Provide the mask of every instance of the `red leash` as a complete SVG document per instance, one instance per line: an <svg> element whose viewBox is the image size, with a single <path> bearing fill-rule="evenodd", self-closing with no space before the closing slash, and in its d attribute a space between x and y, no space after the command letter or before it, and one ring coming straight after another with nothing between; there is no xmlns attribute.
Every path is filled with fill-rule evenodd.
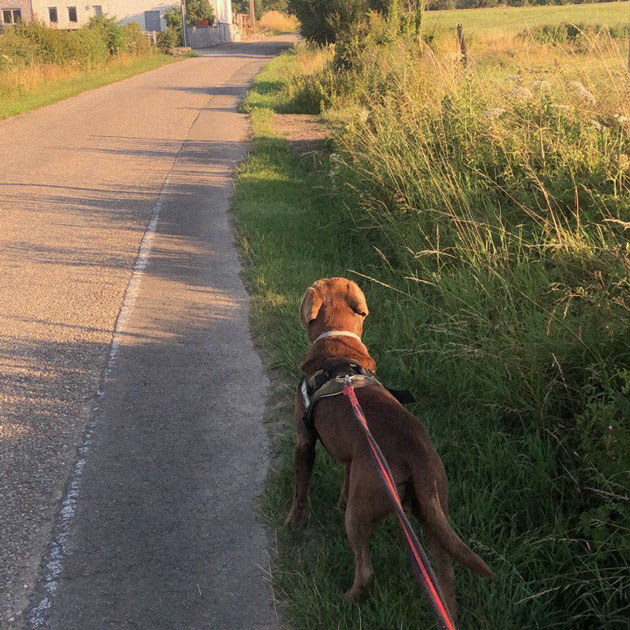
<svg viewBox="0 0 630 630"><path fill-rule="evenodd" d="M343 393L349 398L355 416L358 420L364 431L379 472L388 493L393 502L396 513L400 522L411 557L416 577L424 587L438 619L446 630L455 630L455 627L448 613L435 576L424 551L421 547L402 506L392 474L380 448L369 430L365 416L357 398L350 377L346 375Z"/></svg>

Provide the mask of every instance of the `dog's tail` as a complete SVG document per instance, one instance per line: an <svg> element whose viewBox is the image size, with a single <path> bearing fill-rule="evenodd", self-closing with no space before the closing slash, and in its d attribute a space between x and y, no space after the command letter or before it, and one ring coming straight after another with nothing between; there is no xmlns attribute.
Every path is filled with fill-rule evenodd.
<svg viewBox="0 0 630 630"><path fill-rule="evenodd" d="M426 490L426 487L422 487L418 482L422 477L414 474L414 485L422 523L436 539L437 543L453 558L476 574L491 579L495 576L493 572L481 558L469 548L463 540L453 530L442 508L435 481L429 494Z"/></svg>

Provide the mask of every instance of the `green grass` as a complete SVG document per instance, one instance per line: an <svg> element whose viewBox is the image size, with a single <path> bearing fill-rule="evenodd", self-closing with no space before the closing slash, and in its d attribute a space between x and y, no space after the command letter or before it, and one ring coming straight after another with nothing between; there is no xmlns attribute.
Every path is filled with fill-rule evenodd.
<svg viewBox="0 0 630 630"><path fill-rule="evenodd" d="M557 24L564 21L574 23L597 24L612 26L626 26L630 18L630 2L606 2L608 3L555 6L515 7L438 11L427 11L425 21L427 32L431 32L434 28L454 29L459 22L463 25L465 32L478 32L486 34L502 34L508 32L519 32L527 28L548 24Z"/></svg>
<svg viewBox="0 0 630 630"><path fill-rule="evenodd" d="M289 53L272 62L257 79L242 108L252 113L254 137L252 154L240 170L234 201L237 230L248 264L254 331L278 377L269 418L279 434L274 468L261 508L276 533L279 550L273 577L275 590L295 628L435 628L420 589L414 583L400 536L392 522L384 522L371 540L376 579L371 599L360 605L347 604L340 599L352 580L352 561L335 501L342 475L320 448L312 483L312 516L307 530L295 532L281 526L292 496L292 399L307 341L296 314L303 291L320 276L343 275L360 282L371 310L364 337L385 383L412 388L419 402L411 409L425 422L448 471L453 525L498 574L490 585L457 568L460 629L618 629L625 625L629 608L621 587L628 576L628 548L623 542L623 440L630 376L606 374L607 364L621 368L629 355L623 332L627 281L619 277L618 238L597 212L627 222L627 191L610 182L605 170L627 151L627 138L613 125L603 138L575 123L581 108L557 109L542 100L553 116L532 104L516 104L501 127L489 127L474 78L459 81L447 73L446 95L435 86L443 80L433 71L420 93L408 91L405 63L369 59L365 66L375 87L366 93L385 95L357 108L360 117L344 121L331 156L296 158L270 128L273 112L296 111L300 102L291 78L302 61ZM525 177L543 152L543 186L553 187L549 207L530 205L537 190ZM583 225L572 229L570 205L579 196ZM499 96L509 88L481 82L481 95ZM607 422L614 423L618 443L606 442ZM555 233L547 213L565 213ZM567 168L584 185L576 190L562 169ZM524 207L536 212L541 230L529 215L518 215ZM504 189L494 190L491 177L501 177ZM577 421L582 441L574 442ZM542 133L537 122L548 116Z"/></svg>
<svg viewBox="0 0 630 630"><path fill-rule="evenodd" d="M46 82L30 90L26 90L20 95L3 99L0 103L0 120L36 109L77 95L83 92L116 82L147 71L153 70L181 59L167 55L157 54L149 56L138 58L122 63L113 62L105 68L83 71L78 74L74 72L69 78L60 78L56 80Z"/></svg>

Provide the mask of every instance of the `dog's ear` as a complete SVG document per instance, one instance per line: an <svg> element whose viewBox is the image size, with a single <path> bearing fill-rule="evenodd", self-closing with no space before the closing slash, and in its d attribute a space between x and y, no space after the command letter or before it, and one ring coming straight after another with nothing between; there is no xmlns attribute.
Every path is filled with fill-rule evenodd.
<svg viewBox="0 0 630 630"><path fill-rule="evenodd" d="M316 318L318 314L323 302L318 290L311 286L306 292L303 298L300 308L300 314L302 326L305 330L308 326L308 324Z"/></svg>
<svg viewBox="0 0 630 630"><path fill-rule="evenodd" d="M348 304L354 312L364 317L368 316L369 312L364 294L358 286L353 282L349 282L347 289L348 292L347 297Z"/></svg>

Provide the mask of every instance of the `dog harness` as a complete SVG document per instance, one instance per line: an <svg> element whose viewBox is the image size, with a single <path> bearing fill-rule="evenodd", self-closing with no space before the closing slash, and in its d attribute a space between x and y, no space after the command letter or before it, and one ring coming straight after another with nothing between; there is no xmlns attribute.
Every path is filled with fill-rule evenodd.
<svg viewBox="0 0 630 630"><path fill-rule="evenodd" d="M326 362L321 369L314 373L311 377L302 379L298 387L302 397L304 405L303 421L307 429L317 437L319 437L312 419L315 404L323 398L331 397L343 394L346 377L349 377L354 388L358 389L369 386L376 385L389 391L402 405L416 401L413 396L408 390L393 390L386 387L377 379L374 372L349 359L340 359Z"/></svg>

